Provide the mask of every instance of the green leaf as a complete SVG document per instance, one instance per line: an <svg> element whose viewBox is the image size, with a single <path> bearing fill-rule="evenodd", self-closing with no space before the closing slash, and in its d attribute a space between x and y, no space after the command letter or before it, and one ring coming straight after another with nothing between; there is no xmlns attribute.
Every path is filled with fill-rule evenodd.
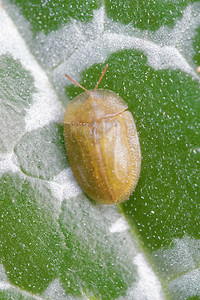
<svg viewBox="0 0 200 300"><path fill-rule="evenodd" d="M63 128L62 126L55 124L51 124L40 129L29 132L24 135L16 146L14 151L17 156L20 167L23 172L28 175L34 177L48 180L51 179L59 173L65 168L69 166L67 162L64 145ZM32 162L32 161L34 161L34 166Z"/></svg>
<svg viewBox="0 0 200 300"><path fill-rule="evenodd" d="M1 123L0 154L0 294L0 299L127 299L200 299L199 279L200 239L199 235L200 127L200 101L199 76L195 69L199 66L200 14L200 1L71 1L31 1L5 0L0 10L0 100L0 119ZM126 101L136 123L142 152L142 168L138 185L129 200L118 206L106 206L94 203L83 194L73 176L65 153L62 121L66 105L82 90L65 78L65 72L87 89L94 88L106 63L109 67L99 86L116 92Z"/></svg>
<svg viewBox="0 0 200 300"><path fill-rule="evenodd" d="M33 32L43 31L47 34L52 31L58 29L62 25L70 21L71 18L83 21L84 22L91 20L93 15L93 10L100 8L101 4L101 0L95 0L97 1L91 0L85 2L78 0L73 1L69 3L62 1L50 1L32 0L28 1L18 0L11 0L11 3L15 4L20 10L20 13L23 14L26 19L30 22Z"/></svg>
<svg viewBox="0 0 200 300"><path fill-rule="evenodd" d="M1 67L0 72L1 88L0 93L1 101L0 105L1 109L1 123L0 152L6 152L11 150L15 142L21 135L25 130L25 125L24 118L26 110L29 106L32 101L32 94L35 90L33 82L33 78L30 73L23 69L22 65L18 60L14 60L10 55L6 54L0 56L0 65Z"/></svg>
<svg viewBox="0 0 200 300"><path fill-rule="evenodd" d="M79 201L75 198L63 202L62 208L62 212L60 216L60 225L68 248L64 255L62 265L62 277L63 285L66 291L76 295L81 295L81 290L84 290L86 294L91 295L96 298L107 299L109 298L114 299L120 295L124 295L128 287L136 280L137 272L132 262L132 252L134 248L128 246L129 242L126 240L124 234L116 238L110 235L107 228L110 224L109 214L104 212L102 219L102 210L96 205L86 202L84 197L80 197ZM87 231L87 244L85 241L85 234ZM79 279L74 281L74 276ZM67 283L65 278L68 278ZM103 236L103 242L101 238Z"/></svg>
<svg viewBox="0 0 200 300"><path fill-rule="evenodd" d="M41 188L38 184L30 183L27 179L23 180L16 174L8 173L1 177L0 185L1 203L1 248L0 252L1 256L1 260L5 268L8 277L12 283L24 289L34 292L38 292L44 289L58 273L58 263L60 255L62 255L59 231L57 223L57 219L54 200L46 187L43 184Z"/></svg>
<svg viewBox="0 0 200 300"><path fill-rule="evenodd" d="M150 1L144 0L139 3L139 1L134 1L128 0L124 2L117 0L111 1L113 0L107 0L105 6L106 4L106 10L109 17L116 21L121 22L125 24L129 24L130 23L134 26L143 30L155 30L159 28L164 25L172 27L177 19L181 17L184 9L190 4L198 1L193 0L189 1L184 0L180 0L176 2L171 0L163 1L158 0L154 1Z"/></svg>
<svg viewBox="0 0 200 300"><path fill-rule="evenodd" d="M32 296L27 296L22 293L14 291L11 290L11 291L0 292L0 294L1 300L34 300L35 298L34 296L30 297Z"/></svg>
<svg viewBox="0 0 200 300"><path fill-rule="evenodd" d="M196 31L196 34L195 39L193 45L195 53L194 58L194 62L198 67L200 64L200 45L199 47L200 41L200 27L198 27Z"/></svg>

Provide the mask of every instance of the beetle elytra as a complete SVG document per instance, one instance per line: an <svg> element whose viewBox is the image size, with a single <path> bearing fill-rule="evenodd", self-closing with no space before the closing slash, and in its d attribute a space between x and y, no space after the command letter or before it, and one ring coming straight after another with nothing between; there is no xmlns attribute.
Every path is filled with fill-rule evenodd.
<svg viewBox="0 0 200 300"><path fill-rule="evenodd" d="M141 154L139 141L135 124L132 114L128 111L128 107L121 97L111 91L97 88L107 68L106 65L94 90L87 90L80 85L65 74L66 77L85 91L74 98L67 107L64 116L64 136L66 149L70 165L75 177L83 191L91 198L103 204L115 204L127 200L136 187L139 178L141 166Z"/></svg>

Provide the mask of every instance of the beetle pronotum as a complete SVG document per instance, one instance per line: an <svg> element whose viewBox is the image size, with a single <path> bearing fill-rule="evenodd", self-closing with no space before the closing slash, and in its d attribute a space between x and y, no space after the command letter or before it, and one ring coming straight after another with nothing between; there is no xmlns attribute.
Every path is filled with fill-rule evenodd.
<svg viewBox="0 0 200 300"><path fill-rule="evenodd" d="M67 107L64 116L64 138L69 162L75 177L83 191L91 198L103 204L115 204L127 200L135 188L137 184L139 177L141 165L141 154L139 141L135 124L132 114L128 111L128 107L121 97L111 91L97 88L107 68L106 65L94 90L88 90L83 87L65 74L66 77L85 91L74 98Z"/></svg>

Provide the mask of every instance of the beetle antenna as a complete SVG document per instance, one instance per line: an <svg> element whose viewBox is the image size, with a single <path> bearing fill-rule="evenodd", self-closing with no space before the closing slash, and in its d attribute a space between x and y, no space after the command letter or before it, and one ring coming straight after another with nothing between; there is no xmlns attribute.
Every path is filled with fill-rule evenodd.
<svg viewBox="0 0 200 300"><path fill-rule="evenodd" d="M64 75L72 82L87 92L90 93L88 90L83 87L78 83L71 78L71 77L66 74Z"/></svg>
<svg viewBox="0 0 200 300"><path fill-rule="evenodd" d="M94 89L94 92L96 90L104 75L108 66L108 64L105 65L107 66L105 66L103 71Z"/></svg>

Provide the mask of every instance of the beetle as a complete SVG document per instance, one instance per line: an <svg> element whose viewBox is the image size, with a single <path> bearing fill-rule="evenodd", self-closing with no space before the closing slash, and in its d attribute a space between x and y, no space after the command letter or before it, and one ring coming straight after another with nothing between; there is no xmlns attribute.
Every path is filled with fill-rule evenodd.
<svg viewBox="0 0 200 300"><path fill-rule="evenodd" d="M84 192L91 198L102 204L115 204L127 200L134 190L139 179L141 164L141 154L140 145L135 123L132 115L123 99L119 95L109 90L97 88L106 71L108 65L106 65L102 73L96 86L93 90L88 90L83 87L66 74L65 75L68 79L85 91L74 98L67 107L64 116L64 137L67 155L75 178Z"/></svg>

